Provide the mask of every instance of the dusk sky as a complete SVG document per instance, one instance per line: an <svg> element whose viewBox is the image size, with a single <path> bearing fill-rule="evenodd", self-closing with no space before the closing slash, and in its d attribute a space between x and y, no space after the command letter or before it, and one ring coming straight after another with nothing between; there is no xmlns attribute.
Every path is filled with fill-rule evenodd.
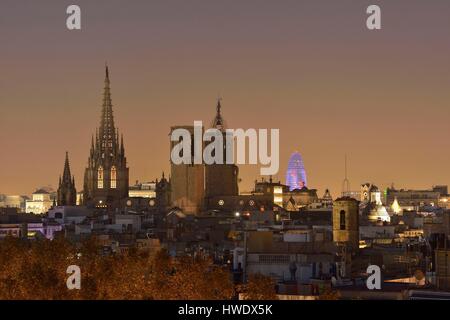
<svg viewBox="0 0 450 320"><path fill-rule="evenodd" d="M344 175L344 155L347 154L351 189L358 190L361 183L368 182L384 187L394 183L397 188L429 188L434 184L450 184L450 89L450 1L397 0L391 1L246 0L236 1L197 0L123 1L0 0L0 194L30 194L38 187L49 185L56 189L59 176L63 170L65 151L69 152L72 172L75 176L78 191L82 190L83 175L88 159L91 137L100 121L105 62L109 64L115 124L123 134L130 173L130 183L153 180L169 172L169 129L175 125L193 125L194 120L202 120L208 125L214 117L217 97L222 96L223 115L230 128L280 128L280 170L277 178L283 181L290 153L298 150L303 157L308 179L308 187L319 189L319 197L327 187L335 197L341 192ZM366 27L366 7L371 4L379 4L382 11L382 31L369 31ZM69 31L66 27L66 7L71 4L80 5L82 12L82 31ZM259 174L259 166L241 166L239 191L249 191Z"/></svg>

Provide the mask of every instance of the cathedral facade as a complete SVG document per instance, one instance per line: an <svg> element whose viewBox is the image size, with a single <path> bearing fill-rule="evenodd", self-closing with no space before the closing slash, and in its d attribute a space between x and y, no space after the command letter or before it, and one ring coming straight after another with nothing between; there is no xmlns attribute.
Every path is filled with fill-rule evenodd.
<svg viewBox="0 0 450 320"><path fill-rule="evenodd" d="M100 125L97 130L96 135L92 137L90 152L88 160L88 165L85 170L84 181L83 202L85 205L98 207L119 207L128 196L129 186L129 170L126 159L123 140L123 136L119 139L119 132L115 127L112 106L109 73L108 66L106 70Z"/></svg>

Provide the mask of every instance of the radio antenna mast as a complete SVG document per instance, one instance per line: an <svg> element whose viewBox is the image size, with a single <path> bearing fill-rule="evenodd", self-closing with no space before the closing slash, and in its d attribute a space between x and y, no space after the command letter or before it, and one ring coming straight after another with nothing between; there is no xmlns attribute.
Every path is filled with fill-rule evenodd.
<svg viewBox="0 0 450 320"><path fill-rule="evenodd" d="M345 153L344 167L345 165L345 177L343 181L342 188L342 196L349 196L350 192L350 183L348 179L347 170L347 156Z"/></svg>

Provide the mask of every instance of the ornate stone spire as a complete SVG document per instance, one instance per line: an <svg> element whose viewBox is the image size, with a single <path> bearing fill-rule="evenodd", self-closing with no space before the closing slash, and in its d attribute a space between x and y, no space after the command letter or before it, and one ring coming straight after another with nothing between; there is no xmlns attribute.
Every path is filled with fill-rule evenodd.
<svg viewBox="0 0 450 320"><path fill-rule="evenodd" d="M68 155L68 151L66 153L64 168L62 177L60 176L59 180L59 184L57 192L57 204L61 206L72 205L76 205L76 192L74 176L71 175L70 168L70 164Z"/></svg>
<svg viewBox="0 0 450 320"><path fill-rule="evenodd" d="M109 70L107 65L106 68L104 86L103 101L102 110L99 131L100 148L102 152L107 154L115 152L117 149L116 130L115 130L113 113L110 87Z"/></svg>
<svg viewBox="0 0 450 320"><path fill-rule="evenodd" d="M68 156L68 152L66 152L65 162L62 181L64 183L69 182L69 184L72 180L72 178L70 170L70 165Z"/></svg>
<svg viewBox="0 0 450 320"><path fill-rule="evenodd" d="M212 126L212 127L220 130L224 130L225 128L225 122L221 114L221 98L218 98L216 109L216 115L213 121Z"/></svg>
<svg viewBox="0 0 450 320"><path fill-rule="evenodd" d="M123 137L123 133L121 136L121 146L120 151L121 149L121 155L124 155L125 153L124 146Z"/></svg>

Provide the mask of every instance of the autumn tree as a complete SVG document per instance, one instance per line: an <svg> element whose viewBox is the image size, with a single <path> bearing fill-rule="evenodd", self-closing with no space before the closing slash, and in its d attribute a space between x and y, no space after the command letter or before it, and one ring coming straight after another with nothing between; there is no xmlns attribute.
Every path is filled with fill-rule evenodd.
<svg viewBox="0 0 450 320"><path fill-rule="evenodd" d="M270 277L263 275L259 273L249 275L247 283L242 287L240 291L241 291L245 300L277 300L275 284L274 280Z"/></svg>
<svg viewBox="0 0 450 320"><path fill-rule="evenodd" d="M73 245L62 237L52 240L42 239L34 241L8 238L0 242L0 299L88 299L92 300L97 299L105 300L112 299L180 299L219 300L232 299L234 292L234 288L229 271L213 264L212 260L205 256L173 258L164 249L154 255L131 247L128 252L104 255L94 237ZM69 265L78 265L81 270L81 290L68 290L66 283L68 276L66 270Z"/></svg>

